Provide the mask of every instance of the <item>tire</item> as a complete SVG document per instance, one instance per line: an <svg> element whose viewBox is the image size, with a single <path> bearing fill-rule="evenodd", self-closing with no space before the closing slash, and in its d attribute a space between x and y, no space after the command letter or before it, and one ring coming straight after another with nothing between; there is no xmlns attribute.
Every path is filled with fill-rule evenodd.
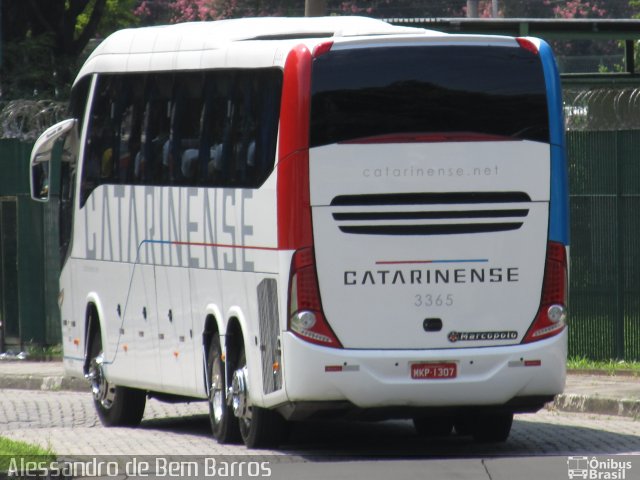
<svg viewBox="0 0 640 480"><path fill-rule="evenodd" d="M452 418L445 416L439 417L417 417L413 419L414 426L419 436L427 438L441 437L445 437L451 434L453 427L453 422Z"/></svg>
<svg viewBox="0 0 640 480"><path fill-rule="evenodd" d="M96 333L92 339L90 351L89 376L95 408L102 424L107 427L122 426L138 426L143 416L146 402L146 393L140 390L114 385L108 381L103 369L103 353L101 335Z"/></svg>
<svg viewBox="0 0 640 480"><path fill-rule="evenodd" d="M239 443L240 439L240 433L238 420L234 415L227 401L227 397L225 365L222 359L222 353L219 334L217 332L213 337L210 344L207 365L209 385L209 396L208 400L209 408L209 415L213 436L220 444L235 443Z"/></svg>
<svg viewBox="0 0 640 480"><path fill-rule="evenodd" d="M454 422L454 426L456 434L462 436L468 436L473 434L474 429L475 417L469 414L465 414L455 418Z"/></svg>
<svg viewBox="0 0 640 480"><path fill-rule="evenodd" d="M235 414L239 417L239 429L244 444L249 448L271 448L279 446L285 439L288 429L288 424L281 415L274 411L249 405L248 401L249 395L247 381L247 367L244 349L243 347L239 354L233 381L233 389L234 393L232 402ZM239 388L243 388L244 399L238 398Z"/></svg>
<svg viewBox="0 0 640 480"><path fill-rule="evenodd" d="M479 417L474 424L472 434L475 441L483 443L492 443L505 442L509 436L513 420L513 413L500 413L496 414L490 414Z"/></svg>

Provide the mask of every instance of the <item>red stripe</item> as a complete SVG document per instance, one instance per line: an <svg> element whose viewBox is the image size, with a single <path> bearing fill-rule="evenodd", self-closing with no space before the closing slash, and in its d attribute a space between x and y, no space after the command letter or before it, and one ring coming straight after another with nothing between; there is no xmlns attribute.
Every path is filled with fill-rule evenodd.
<svg viewBox="0 0 640 480"><path fill-rule="evenodd" d="M194 246L209 247L232 248L252 250L277 251L281 250L277 247L246 246L227 244L204 243L202 242L190 242L174 241L170 243L174 245Z"/></svg>
<svg viewBox="0 0 640 480"><path fill-rule="evenodd" d="M308 154L311 75L311 53L305 45L299 45L290 52L285 63L281 106L277 182L278 247L288 251L313 245L311 217L309 186L309 159Z"/></svg>

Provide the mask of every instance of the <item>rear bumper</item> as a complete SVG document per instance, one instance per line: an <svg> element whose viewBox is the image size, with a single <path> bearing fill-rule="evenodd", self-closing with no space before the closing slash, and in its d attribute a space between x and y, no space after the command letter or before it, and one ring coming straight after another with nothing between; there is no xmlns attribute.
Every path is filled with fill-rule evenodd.
<svg viewBox="0 0 640 480"><path fill-rule="evenodd" d="M567 333L566 328L560 335L530 344L491 348L478 348L427 350L345 350L320 347L307 343L288 333L283 334L283 369L286 393L291 405L305 405L312 410L320 410L324 406L345 404L360 409L389 409L408 410L427 407L441 408L514 406L513 411L534 411L546 401L563 391L566 373ZM409 371L412 362L457 362L457 377L453 379L429 380L413 380Z"/></svg>

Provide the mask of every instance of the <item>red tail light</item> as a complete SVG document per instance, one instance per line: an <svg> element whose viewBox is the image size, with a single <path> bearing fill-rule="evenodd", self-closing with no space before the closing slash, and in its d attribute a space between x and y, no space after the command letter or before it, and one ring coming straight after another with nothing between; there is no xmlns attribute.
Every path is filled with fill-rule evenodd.
<svg viewBox="0 0 640 480"><path fill-rule="evenodd" d="M517 37L516 40L520 47L531 52L532 53L536 55L538 55L538 48L531 40L521 37Z"/></svg>
<svg viewBox="0 0 640 480"><path fill-rule="evenodd" d="M331 49L333 45L333 41L329 41L320 44L314 47L312 54L312 58L316 58L329 52Z"/></svg>
<svg viewBox="0 0 640 480"><path fill-rule="evenodd" d="M313 249L309 248L302 248L295 252L292 261L289 285L289 296L288 329L297 336L311 343L336 348L342 348L341 344L329 326L322 312Z"/></svg>
<svg viewBox="0 0 640 480"><path fill-rule="evenodd" d="M567 259L565 246L555 242L548 243L541 302L539 310L532 325L524 338L523 343L527 343L544 339L558 334L566 327L567 282Z"/></svg>

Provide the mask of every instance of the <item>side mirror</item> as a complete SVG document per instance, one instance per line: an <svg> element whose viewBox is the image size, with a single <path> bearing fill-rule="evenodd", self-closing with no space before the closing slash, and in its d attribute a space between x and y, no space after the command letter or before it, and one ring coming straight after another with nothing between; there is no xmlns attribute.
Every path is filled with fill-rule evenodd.
<svg viewBox="0 0 640 480"><path fill-rule="evenodd" d="M30 189L32 199L41 202L47 202L49 198L52 153L56 141L73 129L72 133L77 135L75 127L77 123L77 119L67 119L47 129L38 139L35 143L30 156Z"/></svg>

